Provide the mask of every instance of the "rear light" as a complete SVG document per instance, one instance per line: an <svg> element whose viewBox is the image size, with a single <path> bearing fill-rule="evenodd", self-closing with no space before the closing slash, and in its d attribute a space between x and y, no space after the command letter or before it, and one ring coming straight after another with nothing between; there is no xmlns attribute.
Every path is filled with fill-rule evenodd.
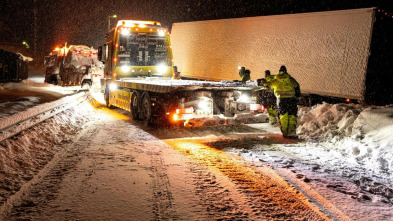
<svg viewBox="0 0 393 221"><path fill-rule="evenodd" d="M184 109L184 112L187 114L192 114L193 112L193 108L191 107L192 108L188 108Z"/></svg>
<svg viewBox="0 0 393 221"><path fill-rule="evenodd" d="M179 118L178 114L174 114L173 116L173 120L176 121L180 120L179 119Z"/></svg>
<svg viewBox="0 0 393 221"><path fill-rule="evenodd" d="M262 105L258 104L250 104L250 110L253 111L262 111L262 113L265 109L266 108Z"/></svg>

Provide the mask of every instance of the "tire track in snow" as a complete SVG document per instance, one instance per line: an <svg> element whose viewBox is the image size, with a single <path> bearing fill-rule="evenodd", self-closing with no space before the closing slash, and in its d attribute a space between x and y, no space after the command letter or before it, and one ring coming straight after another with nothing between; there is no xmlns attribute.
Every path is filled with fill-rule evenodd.
<svg viewBox="0 0 393 221"><path fill-rule="evenodd" d="M74 170L81 158L80 154L87 145L90 140L97 132L97 128L89 127L88 131L85 131L78 137L76 142L71 144L67 145L67 149L60 157L56 159L58 161L47 165L49 167L44 169L43 176L40 181L34 184L29 191L23 196L23 200L19 204L14 206L10 212L10 216L5 219L8 220L36 220L40 217L48 203L48 202L57 198L57 194L61 183L64 177L73 170Z"/></svg>
<svg viewBox="0 0 393 221"><path fill-rule="evenodd" d="M189 139L174 139L170 140L165 140L166 143L195 160L209 167L214 168L229 178L232 182L236 184L238 190L249 199L249 203L253 204L251 213L248 218L254 220L261 219L295 219L330 220L327 216L314 206L309 203L307 198L300 193L292 186L278 176L274 177L263 172L246 164L240 157L226 153L203 144L203 140Z"/></svg>
<svg viewBox="0 0 393 221"><path fill-rule="evenodd" d="M149 153L151 157L153 185L153 198L155 218L157 220L173 220L178 218L174 206L174 199L170 190L170 185L168 176L165 165L161 156L162 153L158 150L154 150L150 147L155 146L154 143L148 142L147 144L145 141L144 145L146 149L150 149Z"/></svg>

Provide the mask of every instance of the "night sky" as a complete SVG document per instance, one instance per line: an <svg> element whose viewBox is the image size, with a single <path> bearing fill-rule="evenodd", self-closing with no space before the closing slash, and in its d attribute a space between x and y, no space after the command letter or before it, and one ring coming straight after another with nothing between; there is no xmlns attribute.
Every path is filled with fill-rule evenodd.
<svg viewBox="0 0 393 221"><path fill-rule="evenodd" d="M104 36L107 29L107 16L117 14L119 19L152 20L159 21L166 27L170 28L174 22L179 22L243 17L294 13L372 7L378 7L393 13L391 0L364 0L350 1L322 0L318 1L300 0L263 0L257 1L235 0L174 0L170 1L148 0L64 0L36 0L38 30L37 41L37 50L40 55L48 54L52 49L65 43L72 44L82 44L96 48L104 43ZM13 0L2 0L0 7L0 29L0 42L20 43L25 39L32 48L34 36L33 19L34 0L17 1ZM111 19L112 24L116 24L116 19Z"/></svg>

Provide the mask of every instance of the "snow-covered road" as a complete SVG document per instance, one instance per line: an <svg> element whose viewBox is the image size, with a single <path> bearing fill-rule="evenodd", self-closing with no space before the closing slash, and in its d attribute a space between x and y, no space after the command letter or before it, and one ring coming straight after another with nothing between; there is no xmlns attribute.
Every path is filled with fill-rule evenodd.
<svg viewBox="0 0 393 221"><path fill-rule="evenodd" d="M312 107L300 108L298 132L302 139L296 140L283 139L278 128L265 123L228 125L209 127L177 128L158 128L146 127L132 120L128 112L118 109L111 110L87 101L76 107L72 108L12 138L0 143L0 220L175 220L270 220L295 219L322 220L330 218L336 220L393 220L392 161L392 107L369 107L353 104L322 104ZM1 85L6 94L10 86L16 91L20 86L13 84ZM11 105L9 111L18 110ZM29 91L18 94L30 95ZM20 110L29 108L28 104ZM10 114L5 112L4 118Z"/></svg>
<svg viewBox="0 0 393 221"><path fill-rule="evenodd" d="M39 164L35 164L26 158L26 165L17 162L19 168L10 164L8 169L14 169L16 178L7 187L14 190L2 210L5 220L126 220L230 220L293 219L324 220L330 218L340 220L369 220L368 213L379 220L388 220L392 218L391 205L378 201L353 198L361 190L345 179L320 170L308 171L303 161L282 148L284 147L303 148L305 142L282 139L277 129L266 124L240 125L193 128L147 128L132 120L126 112L118 109L110 110L102 107L96 108L86 102L82 108L71 110L58 117L72 121L78 116L78 122L65 122L62 126L65 132L73 128L74 132L60 139L54 149L48 143L50 157ZM25 132L14 139L6 141L5 146L16 148L27 140L31 140L31 133L52 128L52 123L62 123L58 118ZM17 183L17 178L24 175L18 169L26 172L32 168L30 181ZM38 140L33 139L30 151L35 154ZM14 158L24 154L14 153ZM46 157L30 155L39 159ZM346 188L353 186L352 192ZM24 183L22 189L17 187Z"/></svg>
<svg viewBox="0 0 393 221"><path fill-rule="evenodd" d="M237 155L228 155L224 152L206 147L197 147L203 142L192 142L182 139L164 139L165 142L142 129L121 112L104 109L96 109L89 113L91 120L81 132L73 138L72 142L61 145L61 151L40 173L29 186L21 190L25 193L14 201L15 205L4 219L9 220L27 219L36 220L162 220L170 219L193 220L235 219L254 220L266 218L277 218L322 220L327 217L311 204L299 193L280 178L271 176L246 165Z"/></svg>

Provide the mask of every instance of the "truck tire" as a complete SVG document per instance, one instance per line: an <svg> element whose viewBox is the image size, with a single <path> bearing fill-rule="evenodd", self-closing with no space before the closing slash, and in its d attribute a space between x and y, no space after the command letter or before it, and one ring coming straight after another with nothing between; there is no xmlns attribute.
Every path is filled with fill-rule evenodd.
<svg viewBox="0 0 393 221"><path fill-rule="evenodd" d="M141 105L142 113L143 120L145 125L149 124L151 119L152 113L151 100L150 96L148 92L145 92L142 97Z"/></svg>
<svg viewBox="0 0 393 221"><path fill-rule="evenodd" d="M131 98L131 102L130 106L132 117L135 120L140 120L138 108L139 108L140 98L140 93L138 91L134 91L132 94Z"/></svg>

